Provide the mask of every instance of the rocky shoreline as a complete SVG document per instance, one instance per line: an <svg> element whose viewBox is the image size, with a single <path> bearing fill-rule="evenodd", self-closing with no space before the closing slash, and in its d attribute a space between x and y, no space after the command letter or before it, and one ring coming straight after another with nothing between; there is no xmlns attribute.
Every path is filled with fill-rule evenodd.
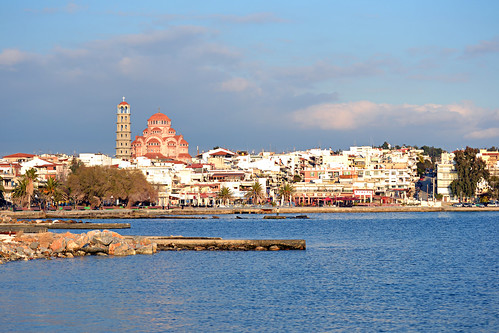
<svg viewBox="0 0 499 333"><path fill-rule="evenodd" d="M157 252L157 244L151 241L149 238L141 236L131 237L125 237L115 232L107 230L102 231L98 230L92 230L87 233L75 234L68 232L62 234L49 232L28 234L20 232L14 236L4 235L0 235L0 265L9 261L24 260L62 258L72 258L80 256L94 255L105 256L109 255L120 256L126 256L140 254L152 254Z"/></svg>

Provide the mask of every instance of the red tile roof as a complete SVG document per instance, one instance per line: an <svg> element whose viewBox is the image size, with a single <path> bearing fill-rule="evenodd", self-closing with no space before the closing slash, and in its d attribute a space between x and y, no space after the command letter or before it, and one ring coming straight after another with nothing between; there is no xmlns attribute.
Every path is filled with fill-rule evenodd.
<svg viewBox="0 0 499 333"><path fill-rule="evenodd" d="M36 156L37 155L22 153L14 153L16 154L7 155L2 158L32 158Z"/></svg>
<svg viewBox="0 0 499 333"><path fill-rule="evenodd" d="M158 153L148 153L143 155L141 156L143 156L150 159L156 159L166 160L170 159L162 154Z"/></svg>

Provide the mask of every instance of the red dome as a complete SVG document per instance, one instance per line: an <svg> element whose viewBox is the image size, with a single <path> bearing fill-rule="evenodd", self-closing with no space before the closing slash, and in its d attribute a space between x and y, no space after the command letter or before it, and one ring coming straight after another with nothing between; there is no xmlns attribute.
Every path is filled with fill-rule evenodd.
<svg viewBox="0 0 499 333"><path fill-rule="evenodd" d="M124 101L122 102L119 104L118 103L119 106L124 105L130 106L128 105L130 104Z"/></svg>
<svg viewBox="0 0 499 333"><path fill-rule="evenodd" d="M169 117L164 114L160 112L157 113L151 116L148 120L149 121L159 121L163 120L167 121L171 121Z"/></svg>

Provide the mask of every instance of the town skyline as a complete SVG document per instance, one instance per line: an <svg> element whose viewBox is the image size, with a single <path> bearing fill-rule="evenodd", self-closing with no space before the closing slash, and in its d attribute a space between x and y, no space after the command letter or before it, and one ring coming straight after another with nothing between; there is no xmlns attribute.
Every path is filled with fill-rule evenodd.
<svg viewBox="0 0 499 333"><path fill-rule="evenodd" d="M99 152L114 155L116 106L124 95L131 106L132 140L146 125L147 121L158 109L172 119L178 132L188 138L191 155L219 146L248 151L288 151L315 148L346 149L351 146L381 146L385 141L395 145L435 146L451 151L469 146L479 148L498 146L499 128L499 105L494 88L498 86L499 24L495 17L499 4L493 1L444 1L407 4L394 1L348 3L316 1L307 7L280 1L268 3L258 1L243 5L222 1L208 4L200 1L171 3L153 1L139 5L133 2L94 2L25 1L3 4L0 23L3 31L9 31L0 42L0 85L2 129L0 133L0 156L16 153L69 153Z"/></svg>

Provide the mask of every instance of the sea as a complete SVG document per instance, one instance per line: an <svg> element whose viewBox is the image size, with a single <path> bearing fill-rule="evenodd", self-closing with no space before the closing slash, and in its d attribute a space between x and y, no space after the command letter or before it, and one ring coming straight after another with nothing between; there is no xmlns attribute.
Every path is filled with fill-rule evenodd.
<svg viewBox="0 0 499 333"><path fill-rule="evenodd" d="M0 266L0 332L337 332L499 332L499 212L398 212L394 213L362 213L308 214L309 219L268 220L259 215L221 216L217 219L171 219L95 220L95 222L131 222L131 229L116 230L121 234L144 235L221 237L227 239L306 239L306 251L166 251L155 254L124 257L87 256L78 258L11 262Z"/></svg>

